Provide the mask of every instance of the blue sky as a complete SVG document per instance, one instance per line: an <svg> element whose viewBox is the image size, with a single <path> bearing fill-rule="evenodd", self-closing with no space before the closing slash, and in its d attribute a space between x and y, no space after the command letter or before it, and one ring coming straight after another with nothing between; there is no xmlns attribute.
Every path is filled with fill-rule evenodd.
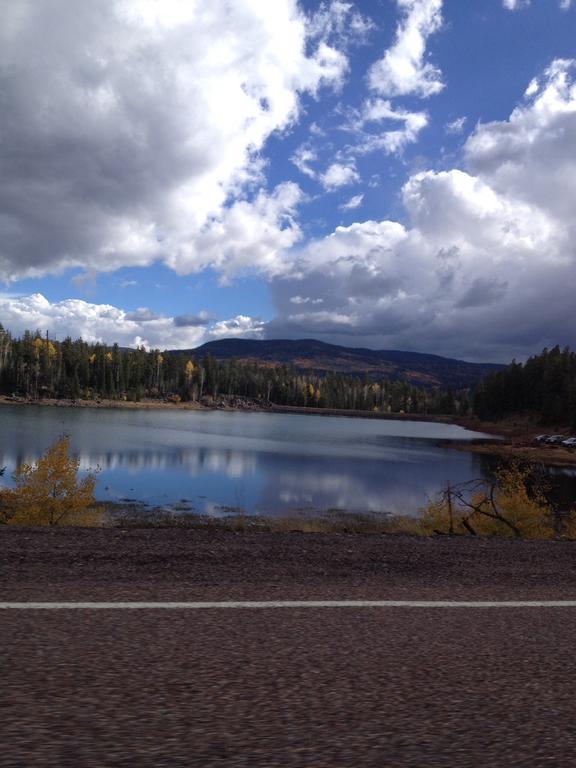
<svg viewBox="0 0 576 768"><path fill-rule="evenodd" d="M345 345L417 350L481 360L506 360L527 355L553 343L576 345L572 314L576 253L576 4L562 0L345 0L318 1L215 0L208 8L196 0L87 0L83 4L51 0L41 4L14 4L4 9L0 95L5 105L0 150L0 322L17 333L28 327L130 345L186 348L222 336L285 338L313 337Z"/></svg>

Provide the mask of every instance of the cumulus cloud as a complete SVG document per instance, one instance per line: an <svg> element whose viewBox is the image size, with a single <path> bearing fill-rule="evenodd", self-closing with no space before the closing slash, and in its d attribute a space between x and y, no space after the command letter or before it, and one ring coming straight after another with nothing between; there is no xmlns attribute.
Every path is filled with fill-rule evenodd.
<svg viewBox="0 0 576 768"><path fill-rule="evenodd" d="M351 160L344 163L337 162L330 165L324 174L321 175L320 180L324 188L328 191L333 191L341 187L359 182L360 178L355 166L354 162Z"/></svg>
<svg viewBox="0 0 576 768"><path fill-rule="evenodd" d="M528 89L524 101L512 113L508 121L480 125L469 139L465 147L467 163L472 172L489 179L492 186L496 191L530 202L564 222L573 224L573 215L576 198L576 86L575 79L576 65L573 61L561 59L553 62L540 77L533 80Z"/></svg>
<svg viewBox="0 0 576 768"><path fill-rule="evenodd" d="M196 314L186 314L177 316L173 318L174 325L178 328L189 327L202 327L207 326L212 319L213 319L209 313L203 310Z"/></svg>
<svg viewBox="0 0 576 768"><path fill-rule="evenodd" d="M397 0L397 4L404 15L399 24L394 45L385 52L384 56L371 67L369 74L369 86L384 97L414 95L426 98L439 93L444 87L441 70L425 60L427 39L440 29L442 24L442 0Z"/></svg>
<svg viewBox="0 0 576 768"><path fill-rule="evenodd" d="M339 87L347 67L347 58L320 33L311 41L308 20L295 0L276 0L272 3L213 0L208 4L170 0L82 0L71 14L65 2L7 3L0 32L0 90L2 94L2 188L0 195L0 279L38 275L68 267L89 265L92 270L109 270L128 265L145 265L160 258L182 273L206 267L203 248L207 239L212 253L231 253L234 270L243 259L237 246L226 239L242 216L245 227L250 218L254 231L242 233L242 240L258 241L258 212L265 210L264 229L274 248L290 238L280 233L285 211L275 207L282 192L272 193L270 205L261 186L263 166L257 155L272 132L287 128L298 118L300 94L316 94L323 85ZM273 256L257 246L260 261L268 270ZM217 268L226 272L227 258L218 258ZM354 20L352 9L343 14ZM277 210L280 220L270 219Z"/></svg>
<svg viewBox="0 0 576 768"><path fill-rule="evenodd" d="M512 353L521 356L553 343L576 343L572 317L576 274L576 61L556 60L539 78L507 120L478 125L465 144L465 168L439 172L426 171L411 175L403 189L402 197L408 223L367 221L336 229L332 234L301 249L294 273L272 282L279 315L265 330L268 336L298 336L311 331L333 341L383 347L425 350L477 359L509 360ZM321 310L307 305L295 307L290 297L303 296L322 301Z"/></svg>
<svg viewBox="0 0 576 768"><path fill-rule="evenodd" d="M75 338L80 337L89 342L117 343L121 346L132 347L143 345L149 348L186 349L223 336L240 336L255 338L261 337L263 324L260 320L240 315L235 318L213 322L206 313L173 317L159 315L146 308L141 308L133 312L128 312L116 306L90 303L82 300L68 300L50 303L41 293L23 296L0 295L0 322L15 334L19 334L26 330L48 331L53 338L62 339L69 335Z"/></svg>
<svg viewBox="0 0 576 768"><path fill-rule="evenodd" d="M295 217L297 207L302 198L302 192L295 183L287 182L281 184L270 194L260 191L253 201L238 200L224 210L220 217L211 221L200 230L193 241L180 244L165 260L177 273L184 274L201 269L212 267L221 271L225 279L255 269L270 276L281 273L287 269L286 259L289 250L301 237L301 230Z"/></svg>
<svg viewBox="0 0 576 768"><path fill-rule="evenodd" d="M261 338L266 324L263 321L243 315L239 315L234 318L217 322L210 329L208 340L233 337Z"/></svg>
<svg viewBox="0 0 576 768"><path fill-rule="evenodd" d="M148 307L141 307L132 312L128 312L125 316L127 320L139 323L144 323L156 321L160 319L159 315L153 312ZM34 300L38 299L38 303L40 302L41 294L33 295ZM98 305L89 305L93 307ZM84 301L80 306L85 303Z"/></svg>

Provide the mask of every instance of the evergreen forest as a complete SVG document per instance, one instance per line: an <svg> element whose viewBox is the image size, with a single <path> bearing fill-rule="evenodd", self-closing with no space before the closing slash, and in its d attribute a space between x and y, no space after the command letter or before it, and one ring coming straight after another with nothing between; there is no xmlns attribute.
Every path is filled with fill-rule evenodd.
<svg viewBox="0 0 576 768"><path fill-rule="evenodd" d="M147 399L175 402L199 402L206 405L238 404L239 399L262 405L270 404L338 409L367 410L386 413L443 414L466 414L470 408L468 394L415 386L405 381L332 373L320 375L312 371L303 373L289 365L267 365L230 360L219 362L209 355L197 360L191 353L163 352L141 348L129 349L67 338L60 342L38 332L26 332L18 339L0 325L0 395L36 400L49 398L79 400L123 400L136 402Z"/></svg>
<svg viewBox="0 0 576 768"><path fill-rule="evenodd" d="M483 420L500 420L508 417L523 416L543 425L569 427L576 432L576 354L567 347L563 349L556 345L553 349L545 349L541 354L531 357L523 364L514 361L506 368L485 378L477 387L473 401L474 413Z"/></svg>

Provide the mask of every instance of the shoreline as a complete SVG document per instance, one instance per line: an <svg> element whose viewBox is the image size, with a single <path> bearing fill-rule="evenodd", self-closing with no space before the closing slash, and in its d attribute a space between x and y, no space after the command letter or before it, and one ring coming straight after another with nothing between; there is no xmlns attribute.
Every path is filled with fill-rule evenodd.
<svg viewBox="0 0 576 768"><path fill-rule="evenodd" d="M0 396L0 405L83 408L141 410L189 410L203 412L219 411L224 412L277 413L330 416L345 418L359 418L404 421L418 421L436 423L457 424L456 418L448 415L405 414L387 413L360 410L321 408L302 406L292 406L272 404L266 405L247 402L243 405L233 405L221 404L209 405L196 402L185 402L175 403L156 400L144 400L137 402L100 399L95 401L62 399L49 399L33 400Z"/></svg>
<svg viewBox="0 0 576 768"><path fill-rule="evenodd" d="M500 422L482 422L473 418L464 418L457 421L459 425L474 431L479 431L494 435L496 439L480 439L467 442L457 440L443 442L446 446L456 450L497 457L506 460L517 460L543 464L547 466L563 468L572 467L576 468L576 452L562 446L556 445L534 444L534 438L547 429L541 425L536 425L524 419L508 420ZM570 430L565 426L547 427L549 434L569 434Z"/></svg>
<svg viewBox="0 0 576 768"><path fill-rule="evenodd" d="M467 443L455 441L447 441L446 446L456 450L498 457L502 459L525 461L531 463L539 463L547 466L563 468L572 467L576 468L576 453L562 447L551 445L546 447L529 445L519 445L509 442L485 442L480 440Z"/></svg>

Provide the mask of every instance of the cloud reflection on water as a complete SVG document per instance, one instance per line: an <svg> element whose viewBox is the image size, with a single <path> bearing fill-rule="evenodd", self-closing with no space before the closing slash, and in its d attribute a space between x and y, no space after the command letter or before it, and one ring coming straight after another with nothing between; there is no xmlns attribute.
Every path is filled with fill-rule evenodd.
<svg viewBox="0 0 576 768"><path fill-rule="evenodd" d="M222 514L222 508L242 506L249 512L282 513L297 509L342 509L362 511L414 513L448 481L457 482L484 474L479 456L439 448L435 442L442 437L470 438L476 436L452 425L268 414L95 410L91 409L7 408L0 410L0 465L6 464L11 472L20 461L33 462L61 433L69 433L83 470L100 467L98 494L103 499L131 498L154 504L167 504L188 498L195 509L212 514Z"/></svg>

